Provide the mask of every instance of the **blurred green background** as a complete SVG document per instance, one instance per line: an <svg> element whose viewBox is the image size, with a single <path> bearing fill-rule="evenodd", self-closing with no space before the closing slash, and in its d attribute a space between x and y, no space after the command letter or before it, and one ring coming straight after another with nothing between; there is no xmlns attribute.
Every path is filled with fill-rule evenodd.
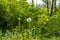
<svg viewBox="0 0 60 40"><path fill-rule="evenodd" d="M43 2L46 3L39 6L39 5L34 6L34 1L32 0L32 3L30 4L26 1L28 0L22 0L18 1L14 0L0 0L0 40L60 40L60 5L59 3L56 7L56 0L52 1L52 5L50 0L43 0Z"/></svg>

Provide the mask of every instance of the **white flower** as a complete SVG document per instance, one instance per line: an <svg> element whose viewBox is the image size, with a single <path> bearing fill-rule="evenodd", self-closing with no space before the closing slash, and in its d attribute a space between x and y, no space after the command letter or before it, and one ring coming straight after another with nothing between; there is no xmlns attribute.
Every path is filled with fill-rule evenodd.
<svg viewBox="0 0 60 40"><path fill-rule="evenodd" d="M20 20L20 18L17 19Z"/></svg>
<svg viewBox="0 0 60 40"><path fill-rule="evenodd" d="M27 22L31 22L33 20L31 18L27 18Z"/></svg>

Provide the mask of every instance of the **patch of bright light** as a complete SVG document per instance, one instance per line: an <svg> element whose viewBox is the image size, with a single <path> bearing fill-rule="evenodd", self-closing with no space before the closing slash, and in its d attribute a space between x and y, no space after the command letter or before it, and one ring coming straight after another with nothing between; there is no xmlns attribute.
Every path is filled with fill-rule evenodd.
<svg viewBox="0 0 60 40"><path fill-rule="evenodd" d="M21 0L17 0L15 1L19 1Z"/></svg>
<svg viewBox="0 0 60 40"><path fill-rule="evenodd" d="M38 4L42 5L43 3L43 1L41 0L34 0L34 5ZM32 0L27 0L27 2L31 4L32 2Z"/></svg>

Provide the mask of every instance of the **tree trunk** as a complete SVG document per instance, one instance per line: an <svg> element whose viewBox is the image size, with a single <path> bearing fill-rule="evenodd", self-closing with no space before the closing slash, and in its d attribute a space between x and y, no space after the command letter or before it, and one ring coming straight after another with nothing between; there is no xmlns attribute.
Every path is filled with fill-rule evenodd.
<svg viewBox="0 0 60 40"><path fill-rule="evenodd" d="M50 18L52 16L53 12L53 8L54 0L52 0L52 4L51 9Z"/></svg>
<svg viewBox="0 0 60 40"><path fill-rule="evenodd" d="M32 0L32 7L34 7L34 0Z"/></svg>
<svg viewBox="0 0 60 40"><path fill-rule="evenodd" d="M55 11L54 11L56 14L56 0L55 1Z"/></svg>
<svg viewBox="0 0 60 40"><path fill-rule="evenodd" d="M48 0L47 1L47 12L49 15L49 7Z"/></svg>

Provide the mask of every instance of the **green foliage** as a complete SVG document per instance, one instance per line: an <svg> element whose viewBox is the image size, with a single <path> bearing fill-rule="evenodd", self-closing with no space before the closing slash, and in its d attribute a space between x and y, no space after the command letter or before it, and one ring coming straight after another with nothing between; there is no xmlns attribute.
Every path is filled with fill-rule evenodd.
<svg viewBox="0 0 60 40"><path fill-rule="evenodd" d="M18 1L14 0L1 0L0 3L0 40L49 40L50 37L50 40L59 40L60 38L59 34L60 35L59 31L60 33L60 17L59 19L60 15L59 12L60 14L59 7L57 7L57 11L56 14L55 14L51 17L50 18L48 14L47 16L47 8L43 6L41 7L40 8L40 9L35 8L37 7L32 7L31 5L26 2L26 0L22 0ZM29 18L31 18L31 21L29 22L26 20ZM20 18L20 20L17 19Z"/></svg>

